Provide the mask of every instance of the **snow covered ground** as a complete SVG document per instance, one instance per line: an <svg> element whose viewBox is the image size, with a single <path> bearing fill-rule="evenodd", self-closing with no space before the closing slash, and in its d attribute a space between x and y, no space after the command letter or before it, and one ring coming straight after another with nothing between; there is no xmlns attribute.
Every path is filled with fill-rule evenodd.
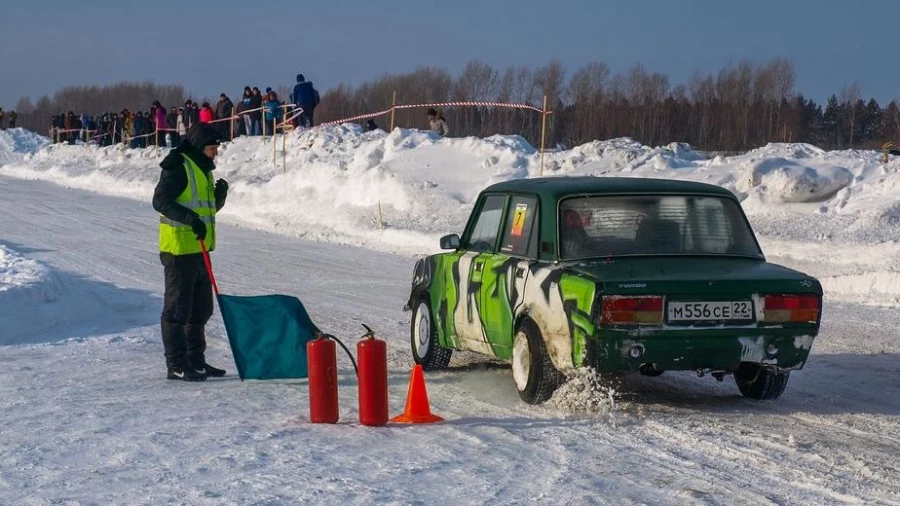
<svg viewBox="0 0 900 506"><path fill-rule="evenodd" d="M824 152L804 145L771 145L740 157L706 160L679 145L652 149L623 139L593 143L546 157L548 174L596 174L683 178L718 183L739 193L770 259L820 276L828 293L823 328L806 369L793 375L785 395L777 402L753 402L740 397L733 383L679 374L627 379L611 402L605 392L585 392L570 384L546 406L528 407L519 401L507 368L472 356L456 356L451 370L427 376L432 407L448 421L436 426L364 428L356 424L355 386L349 364L341 363L342 424L321 427L306 422L306 385L297 381L240 382L233 376L196 385L165 381L158 329L163 274L156 252L156 217L148 203L163 152L52 146L20 133L0 136L0 504L899 504L900 350L896 309L900 304L900 177L896 160L884 168L872 152ZM318 325L348 338L361 334L363 321L388 340L392 413L402 410L409 370L408 315L402 312L414 253L432 251L439 235L460 230L478 190L490 182L538 174L539 154L518 137L439 140L423 132L364 133L348 126L290 136L286 171L270 163L272 144L244 138L223 148L219 172L232 186L214 261L222 290L232 294L285 293L300 296ZM209 325L211 363L234 367L218 314ZM384 231L377 221L380 201Z"/></svg>

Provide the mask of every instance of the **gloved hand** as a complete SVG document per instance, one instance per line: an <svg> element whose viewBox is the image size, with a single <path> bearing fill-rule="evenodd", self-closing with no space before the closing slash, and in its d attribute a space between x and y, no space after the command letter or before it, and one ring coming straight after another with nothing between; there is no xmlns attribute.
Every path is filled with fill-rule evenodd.
<svg viewBox="0 0 900 506"><path fill-rule="evenodd" d="M198 240L205 240L207 229L205 224L199 216L192 220L190 225L195 235Z"/></svg>
<svg viewBox="0 0 900 506"><path fill-rule="evenodd" d="M222 179L218 179L215 184L215 188L214 193L217 200L223 199L227 194L229 186L226 180Z"/></svg>

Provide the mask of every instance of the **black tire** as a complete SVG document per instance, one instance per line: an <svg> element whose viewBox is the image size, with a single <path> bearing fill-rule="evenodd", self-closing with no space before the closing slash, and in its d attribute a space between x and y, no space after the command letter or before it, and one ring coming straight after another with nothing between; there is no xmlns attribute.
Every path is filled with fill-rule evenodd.
<svg viewBox="0 0 900 506"><path fill-rule="evenodd" d="M415 363L421 365L424 371L432 371L446 368L449 364L452 354L452 350L441 346L438 341L438 334L427 299L423 297L418 300L413 308L410 330L411 341L410 341L412 353ZM427 318L424 322L422 317Z"/></svg>
<svg viewBox="0 0 900 506"><path fill-rule="evenodd" d="M519 326L514 337L513 352L513 378L518 392L522 400L530 404L540 404L549 399L562 382L563 376L554 366L548 354L540 331L532 321L526 319ZM527 366L527 371L522 370L522 366Z"/></svg>
<svg viewBox="0 0 900 506"><path fill-rule="evenodd" d="M742 362L734 372L735 381L742 395L749 398L759 400L774 400L781 396L787 385L790 375L790 371L779 371L761 364L746 362Z"/></svg>

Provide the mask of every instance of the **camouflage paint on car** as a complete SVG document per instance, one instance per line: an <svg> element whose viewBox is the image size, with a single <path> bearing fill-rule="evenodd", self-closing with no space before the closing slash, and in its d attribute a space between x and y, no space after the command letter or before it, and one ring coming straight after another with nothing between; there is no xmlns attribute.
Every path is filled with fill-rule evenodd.
<svg viewBox="0 0 900 506"><path fill-rule="evenodd" d="M531 317L541 331L554 364L563 371L584 363L587 341L595 330L590 318L597 285L574 274L566 274L557 267L500 254L489 255L455 252L430 256L419 261L413 281L413 292L409 306L424 294L428 297L433 314L439 315L435 321L441 346L480 352L504 359L511 358L515 326L524 317Z"/></svg>

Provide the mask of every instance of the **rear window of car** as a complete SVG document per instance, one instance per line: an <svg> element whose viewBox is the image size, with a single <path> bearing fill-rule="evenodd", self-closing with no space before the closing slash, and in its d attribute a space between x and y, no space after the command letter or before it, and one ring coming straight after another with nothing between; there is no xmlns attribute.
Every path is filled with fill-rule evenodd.
<svg viewBox="0 0 900 506"><path fill-rule="evenodd" d="M763 257L750 228L737 203L730 199L712 196L650 195L632 195L628 196L596 196L574 197L561 201L559 207L559 232L560 258L565 259L635 255L729 255Z"/></svg>

